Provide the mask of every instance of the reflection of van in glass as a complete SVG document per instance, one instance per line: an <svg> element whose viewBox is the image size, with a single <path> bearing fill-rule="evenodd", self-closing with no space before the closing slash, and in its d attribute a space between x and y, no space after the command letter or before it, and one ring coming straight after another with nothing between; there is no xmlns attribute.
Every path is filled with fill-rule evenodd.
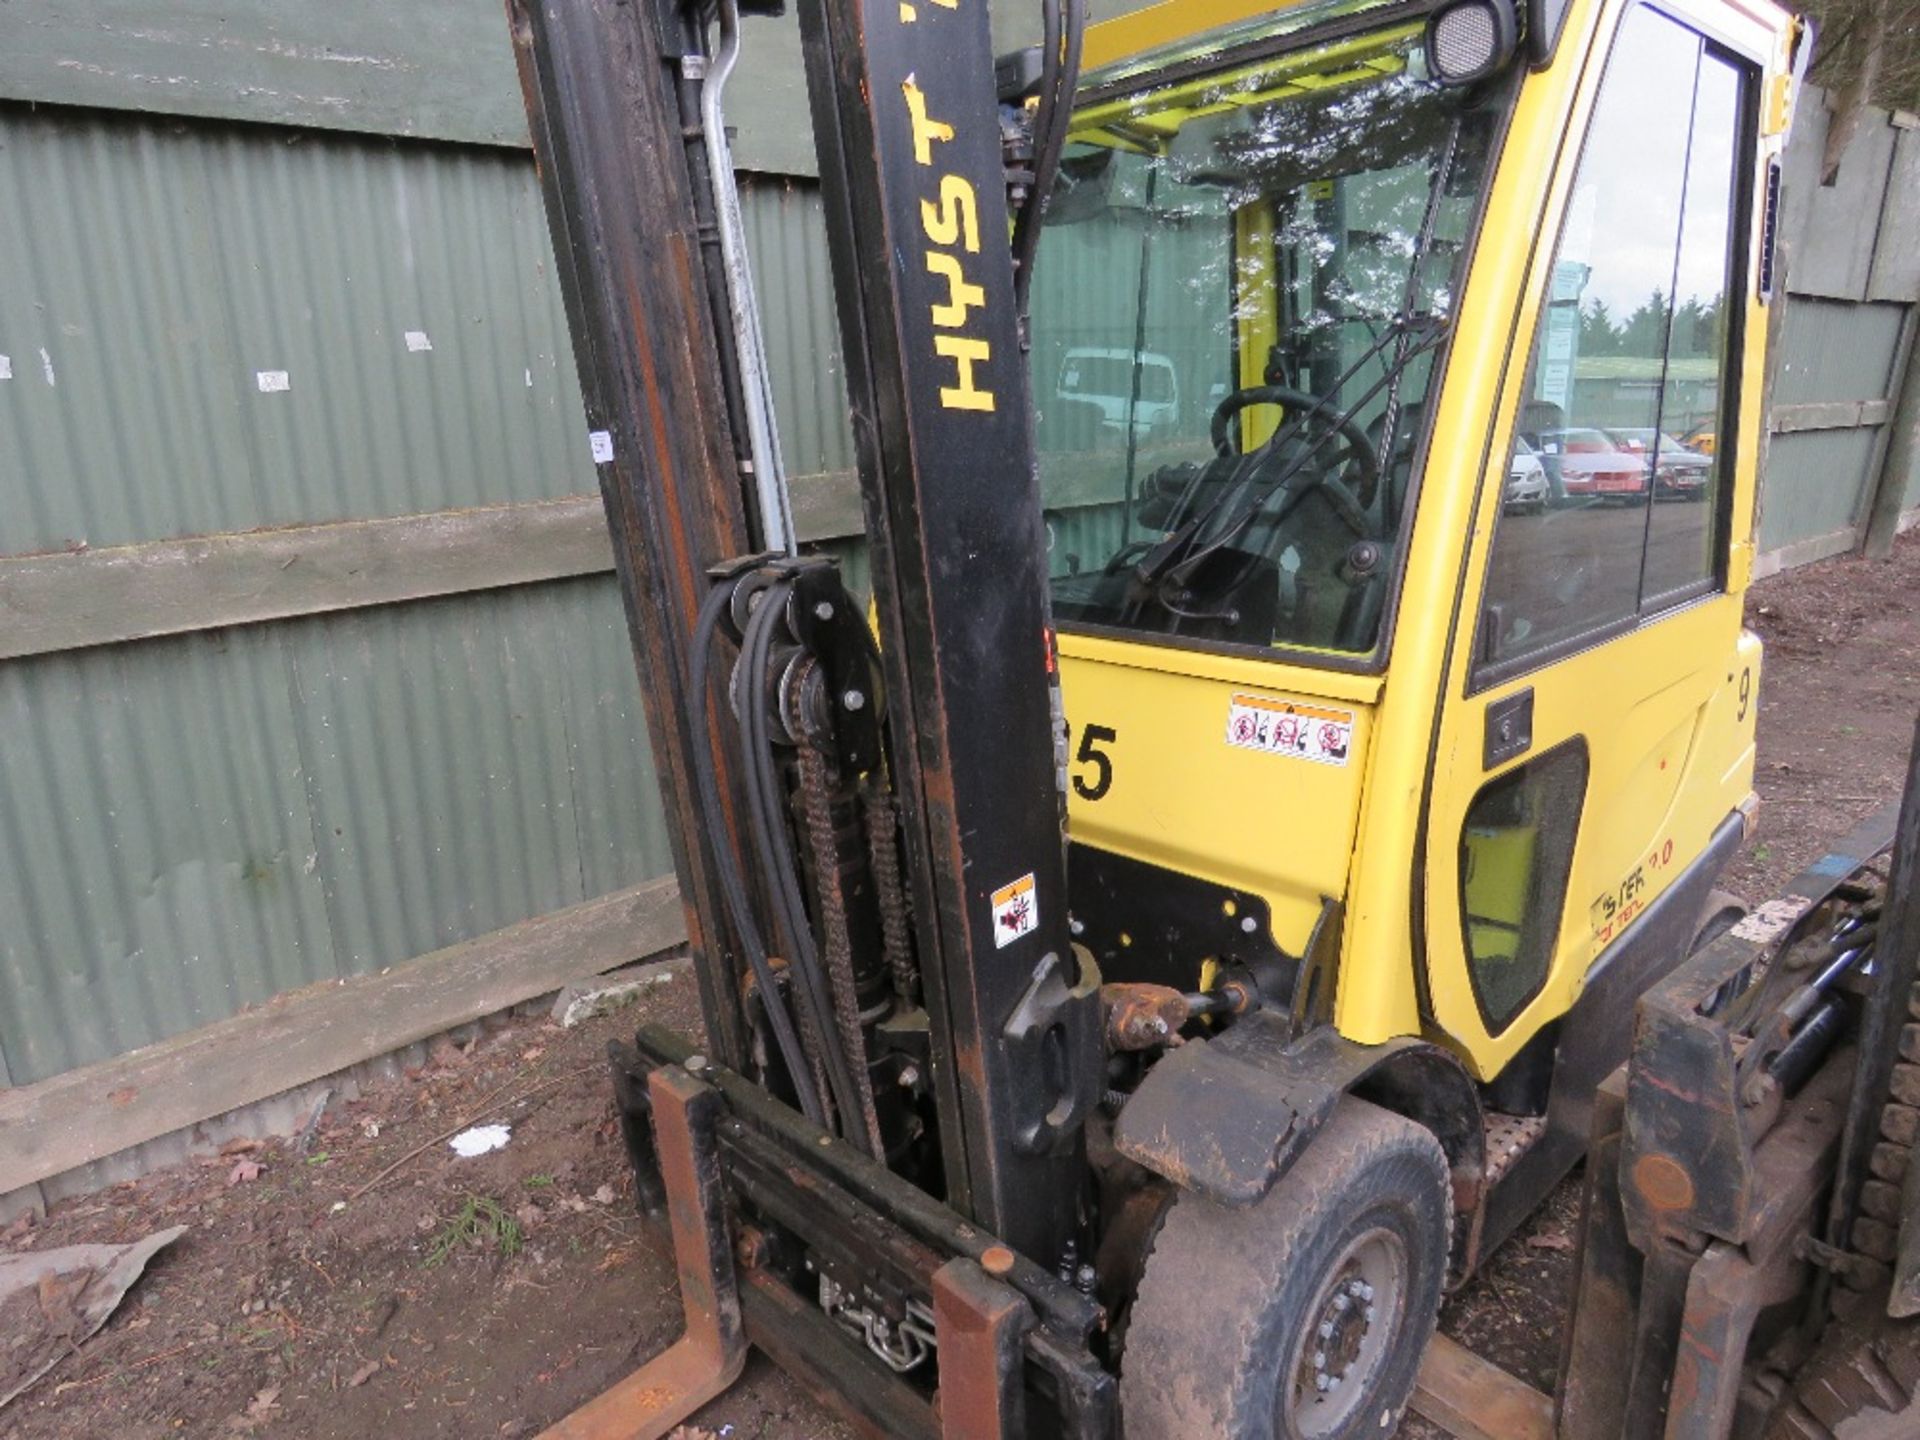
<svg viewBox="0 0 1920 1440"><path fill-rule="evenodd" d="M1062 360L1055 396L1098 406L1105 426L1124 430L1131 402L1135 432L1171 427L1177 422L1179 401L1178 375L1171 359L1164 354L1109 348L1070 348ZM1137 401L1135 397L1136 361L1138 373Z"/></svg>

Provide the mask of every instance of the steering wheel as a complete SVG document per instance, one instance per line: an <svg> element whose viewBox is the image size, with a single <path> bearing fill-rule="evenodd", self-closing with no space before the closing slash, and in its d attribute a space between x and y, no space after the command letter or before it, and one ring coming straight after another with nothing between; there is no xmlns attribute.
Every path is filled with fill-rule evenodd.
<svg viewBox="0 0 1920 1440"><path fill-rule="evenodd" d="M1237 453L1229 434L1232 421L1243 411L1257 405L1275 405L1301 415L1296 443L1315 451L1305 468L1307 480L1297 486L1298 496L1284 507L1290 511L1310 489L1321 488L1340 517L1360 538L1373 538L1374 525L1368 511L1377 492L1380 473L1371 438L1351 415L1329 415L1321 399L1286 386L1265 385L1242 388L1225 396L1214 409L1210 424L1210 439L1218 456L1229 458Z"/></svg>

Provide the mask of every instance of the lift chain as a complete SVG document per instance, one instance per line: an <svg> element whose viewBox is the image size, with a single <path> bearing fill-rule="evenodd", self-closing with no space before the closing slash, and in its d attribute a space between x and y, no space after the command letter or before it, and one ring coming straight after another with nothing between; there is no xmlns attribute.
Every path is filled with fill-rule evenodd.
<svg viewBox="0 0 1920 1440"><path fill-rule="evenodd" d="M917 1003L919 979L911 948L909 915L901 876L897 834L897 813L892 799L878 784L870 783L860 792L868 838L871 870L874 879L885 954L897 996L904 1007Z"/></svg>
<svg viewBox="0 0 1920 1440"><path fill-rule="evenodd" d="M867 1152L876 1158L884 1156L860 1016L847 916L838 883L839 862L832 811L832 792L835 775L832 759L808 736L798 748L802 821L812 853L822 935L822 957L832 998L835 1023L853 1077L867 1139ZM843 1128L852 1125L854 1117L842 1117Z"/></svg>

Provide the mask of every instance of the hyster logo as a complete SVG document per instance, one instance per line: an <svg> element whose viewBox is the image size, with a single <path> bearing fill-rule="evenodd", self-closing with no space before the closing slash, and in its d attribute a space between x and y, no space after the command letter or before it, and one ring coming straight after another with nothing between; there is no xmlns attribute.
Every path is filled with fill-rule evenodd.
<svg viewBox="0 0 1920 1440"><path fill-rule="evenodd" d="M925 199L920 202L921 225L933 248L926 249L923 260L929 273L946 282L946 300L930 306L932 323L938 330L965 331L970 310L986 306L985 287L967 280L965 256L981 253L976 188L962 175L945 172L938 181L938 201ZM958 333L934 335L935 354L955 362L957 384L939 389L940 402L946 408L992 412L995 407L994 394L976 384L974 366L990 361L990 344L986 340ZM913 132L914 155L918 165L934 168L934 145L953 140L954 126L929 116L926 98L911 74L902 84Z"/></svg>

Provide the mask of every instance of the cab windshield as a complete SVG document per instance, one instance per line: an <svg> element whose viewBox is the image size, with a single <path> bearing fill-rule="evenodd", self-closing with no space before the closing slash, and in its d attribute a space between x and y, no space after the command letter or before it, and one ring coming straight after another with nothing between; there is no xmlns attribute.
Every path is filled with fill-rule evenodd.
<svg viewBox="0 0 1920 1440"><path fill-rule="evenodd" d="M1314 43L1143 89L1094 85L1083 94L1035 267L1031 328L1037 440L1049 532L1054 614L1064 628L1117 629L1179 643L1278 646L1357 656L1374 650L1394 579L1412 480L1499 110L1485 94L1428 79L1417 27Z"/></svg>

